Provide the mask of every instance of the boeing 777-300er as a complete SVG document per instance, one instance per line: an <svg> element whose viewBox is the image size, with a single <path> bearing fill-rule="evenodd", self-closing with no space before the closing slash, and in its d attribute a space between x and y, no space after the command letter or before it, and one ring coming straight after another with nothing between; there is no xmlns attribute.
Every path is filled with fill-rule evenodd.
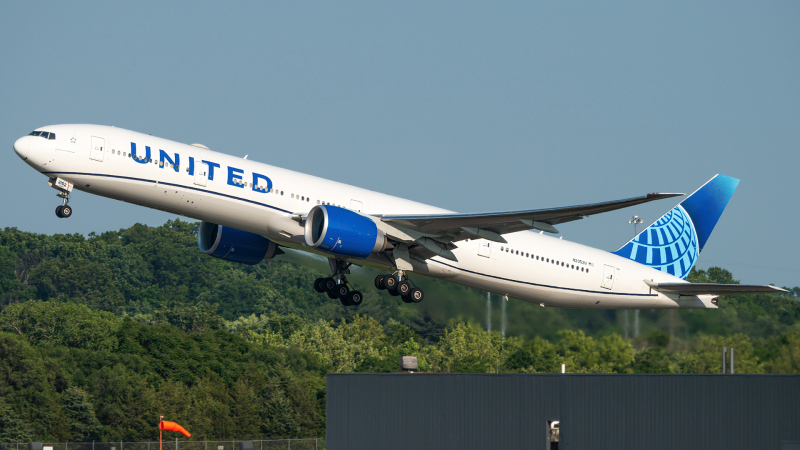
<svg viewBox="0 0 800 450"><path fill-rule="evenodd" d="M486 213L463 214L217 152L199 144L188 145L114 127L82 124L45 126L15 141L14 150L26 163L47 177L64 203L56 208L57 217L71 217L70 194L75 189L200 220L198 246L207 255L243 264L254 264L282 253L281 246L328 257L332 276L315 280L314 289L348 306L362 304L363 294L351 288L346 279L351 264L373 267L386 273L375 278L375 285L408 303L423 301L424 294L408 277L414 273L546 306L615 309L688 308L716 308L720 294L784 291L773 286L698 284L685 281L740 180L720 174L714 177L615 252L608 252L547 235L558 232L555 226L583 217L684 194L654 193L628 199L567 207Z"/></svg>

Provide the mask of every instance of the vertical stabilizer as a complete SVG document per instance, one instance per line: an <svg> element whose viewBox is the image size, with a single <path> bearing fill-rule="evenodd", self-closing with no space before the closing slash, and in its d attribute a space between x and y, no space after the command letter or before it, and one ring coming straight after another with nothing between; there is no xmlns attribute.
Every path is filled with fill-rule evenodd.
<svg viewBox="0 0 800 450"><path fill-rule="evenodd" d="M740 180L724 175L717 175L635 237L614 253L627 258L685 279L692 268L738 184Z"/></svg>

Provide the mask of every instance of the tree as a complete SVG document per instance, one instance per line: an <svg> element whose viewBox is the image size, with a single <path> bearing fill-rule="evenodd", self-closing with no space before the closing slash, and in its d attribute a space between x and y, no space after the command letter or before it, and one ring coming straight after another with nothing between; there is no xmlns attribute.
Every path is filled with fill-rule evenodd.
<svg viewBox="0 0 800 450"><path fill-rule="evenodd" d="M31 343L48 342L68 346L99 350L111 350L118 344L115 334L123 321L109 312L95 311L84 305L78 305L71 303L63 303L35 301L28 302L10 305L0 312L0 331L10 332L25 336Z"/></svg>
<svg viewBox="0 0 800 450"><path fill-rule="evenodd" d="M70 427L70 436L69 440L77 442L85 442L103 439L104 430L97 418L95 414L95 408L91 401L91 397L88 393L81 389L73 386L67 389L62 395L62 401L64 412Z"/></svg>
<svg viewBox="0 0 800 450"><path fill-rule="evenodd" d="M8 443L17 442L29 442L32 438L29 430L29 426L5 401L1 396L0 399L0 442Z"/></svg>

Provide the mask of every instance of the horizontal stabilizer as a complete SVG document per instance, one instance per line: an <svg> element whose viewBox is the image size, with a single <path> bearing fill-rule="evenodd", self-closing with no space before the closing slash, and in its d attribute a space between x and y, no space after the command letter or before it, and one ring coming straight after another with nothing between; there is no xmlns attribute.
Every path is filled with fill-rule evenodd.
<svg viewBox="0 0 800 450"><path fill-rule="evenodd" d="M677 282L657 283L645 280L645 283L653 289L663 293L677 293L680 295L709 295L767 293L782 293L788 291L771 285L752 285L730 284L700 283L683 283Z"/></svg>

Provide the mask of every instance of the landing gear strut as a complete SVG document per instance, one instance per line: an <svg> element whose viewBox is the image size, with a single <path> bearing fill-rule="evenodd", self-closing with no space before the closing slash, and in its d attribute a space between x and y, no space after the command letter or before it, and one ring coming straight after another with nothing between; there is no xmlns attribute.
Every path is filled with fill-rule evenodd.
<svg viewBox="0 0 800 450"><path fill-rule="evenodd" d="M59 178L48 180L48 185L59 191L57 197L62 198L62 205L58 206L55 211L57 217L62 218L69 218L73 213L72 207L68 206L71 190L72 192L73 184Z"/></svg>
<svg viewBox="0 0 800 450"><path fill-rule="evenodd" d="M424 298L424 293L422 289L412 286L408 278L403 271L399 270L392 274L378 275L375 279L375 286L380 290L386 290L391 296L400 296L404 303L420 303Z"/></svg>
<svg viewBox="0 0 800 450"><path fill-rule="evenodd" d="M339 299L343 306L359 306L363 301L363 296L360 291L350 289L347 281L345 275L350 273L349 268L351 264L339 259L329 259L330 265L334 272L332 277L324 278L318 278L314 283L315 290L320 293L326 293L330 299Z"/></svg>

